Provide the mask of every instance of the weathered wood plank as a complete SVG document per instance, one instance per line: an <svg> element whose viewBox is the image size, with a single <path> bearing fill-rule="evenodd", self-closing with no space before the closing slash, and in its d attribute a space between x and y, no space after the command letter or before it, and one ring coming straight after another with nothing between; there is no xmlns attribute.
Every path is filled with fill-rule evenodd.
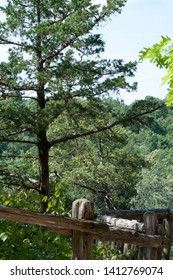
<svg viewBox="0 0 173 280"><path fill-rule="evenodd" d="M142 221L141 223L136 221L137 220L132 220L117 218L113 218L110 216L102 215L104 216L97 216L97 218L95 220L98 222L109 224L112 226L116 226L117 228L128 229L133 229L140 232L145 232L145 229L144 224Z"/></svg>
<svg viewBox="0 0 173 280"><path fill-rule="evenodd" d="M147 235L140 233L135 230L125 230L110 226L106 224L99 223L94 221L87 221L66 217L59 215L53 215L36 213L28 210L24 210L20 209L0 206L0 217L8 220L36 225L38 225L51 230L58 233L63 231L63 229L69 231L69 235L72 230L81 232L92 233L93 239L102 240L111 240L122 243L128 243L148 247L161 247L161 248L169 246L169 241L167 238L156 235Z"/></svg>
<svg viewBox="0 0 173 280"><path fill-rule="evenodd" d="M24 223L29 224L37 225L52 231L53 232L57 232L63 234L67 236L71 236L72 232L70 228L66 226L66 227L63 226L63 222L65 217L61 216L45 214L42 214L35 212L29 210L16 208L0 206L0 218L5 219L11 221ZM58 216L59 217L58 221L60 222L58 224L57 220ZM68 219L67 217L66 224L68 224Z"/></svg>
<svg viewBox="0 0 173 280"><path fill-rule="evenodd" d="M96 213L94 216L96 219L98 216L105 215L111 216L115 218L120 218L132 220L137 220L141 221L143 220L143 216L145 212L151 211L155 213L157 217L157 219L162 219L166 218L173 219L173 211L170 211L172 210L167 208L165 209L150 209L132 210L120 210L106 211L103 213Z"/></svg>

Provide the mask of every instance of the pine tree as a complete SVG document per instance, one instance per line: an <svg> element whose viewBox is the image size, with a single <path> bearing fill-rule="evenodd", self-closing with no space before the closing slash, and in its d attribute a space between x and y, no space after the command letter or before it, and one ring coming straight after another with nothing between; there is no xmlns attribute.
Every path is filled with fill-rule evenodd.
<svg viewBox="0 0 173 280"><path fill-rule="evenodd" d="M0 142L2 146L10 143L23 150L27 150L29 146L37 148L38 170L34 178L27 177L18 170L11 172L2 157L0 165L0 177L3 184L12 184L37 190L41 197L49 197L49 151L55 145L110 129L117 124L129 121L139 116L135 115L113 120L107 117L100 101L103 96L111 92L116 94L122 89L129 91L136 89L136 84L129 84L125 77L132 77L136 68L136 62L125 63L121 60L112 60L101 59L100 55L104 50L104 43L101 37L96 31L99 26L114 13L120 13L126 1L122 0L110 0L101 10L98 5L94 5L91 0L60 0L7 0L7 5L0 8L5 17L4 21L0 21L0 44L8 47L8 61L0 62L0 120L1 124L0 133ZM53 135L49 136L49 132L55 125L59 127ZM42 211L46 211L47 203L44 199Z"/></svg>

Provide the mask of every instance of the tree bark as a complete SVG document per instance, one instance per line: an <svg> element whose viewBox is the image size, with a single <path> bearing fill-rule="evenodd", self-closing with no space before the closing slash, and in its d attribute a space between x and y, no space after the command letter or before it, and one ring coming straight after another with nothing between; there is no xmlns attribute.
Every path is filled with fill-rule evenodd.
<svg viewBox="0 0 173 280"><path fill-rule="evenodd" d="M46 128L43 129L40 129L40 130L37 135L38 144L37 145L38 149L39 163L39 186L41 195L47 197L47 200L43 202L41 198L41 212L46 212L48 202L49 192L49 151L50 147L47 138ZM38 105L41 110L44 110L46 105L45 92L44 70L43 60L42 53L42 38L39 31L38 32L36 38L36 54L37 60L36 60L38 76L37 74L37 95ZM37 3L37 17L38 31L39 29L39 25L41 22L41 4L40 0L38 0Z"/></svg>
<svg viewBox="0 0 173 280"><path fill-rule="evenodd" d="M49 194L49 148L47 139L46 134L45 132L40 132L38 136L39 138L38 148L39 162L39 187L41 195L41 200L43 196L46 196L48 200ZM41 208L41 212L46 212L48 201L46 200L45 202L41 201Z"/></svg>

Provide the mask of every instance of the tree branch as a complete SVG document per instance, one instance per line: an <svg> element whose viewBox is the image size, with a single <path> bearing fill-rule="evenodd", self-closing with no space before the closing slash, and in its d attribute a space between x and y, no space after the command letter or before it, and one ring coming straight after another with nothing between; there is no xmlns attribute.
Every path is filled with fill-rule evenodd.
<svg viewBox="0 0 173 280"><path fill-rule="evenodd" d="M8 40L1 37L0 38L0 46L2 43L2 45L6 44L4 45L13 45L21 47L28 49L34 49L36 48L31 45L25 44L24 44Z"/></svg>
<svg viewBox="0 0 173 280"><path fill-rule="evenodd" d="M8 139L4 139L6 138L2 139L4 138L0 139L0 142L4 142L15 143L21 143L26 144L37 145L37 142L33 141L22 140Z"/></svg>
<svg viewBox="0 0 173 280"><path fill-rule="evenodd" d="M6 83L4 83L1 79L0 82L0 86L3 86L8 88L9 87L13 88L13 90L20 91L35 91L37 90L37 86L35 85L36 86L32 86L25 84L21 86L15 86L14 84L14 86L10 84Z"/></svg>
<svg viewBox="0 0 173 280"><path fill-rule="evenodd" d="M18 134L23 133L27 131L31 131L33 129L31 128L25 128L27 129L22 129L22 130L10 133L4 136L7 137L18 135ZM4 129L2 130L6 130L8 129Z"/></svg>
<svg viewBox="0 0 173 280"><path fill-rule="evenodd" d="M0 155L0 158L19 158L32 159L38 160L38 157L31 156L27 155L29 156L15 155Z"/></svg>
<svg viewBox="0 0 173 280"><path fill-rule="evenodd" d="M17 186L17 185L24 188L29 189L27 190L33 189L39 192L40 194L39 186L39 182L36 180L32 178L27 177L20 174L12 173L9 172L9 171L2 169L0 169L0 176L5 177L6 180L10 180L9 184L13 179L12 184ZM4 180L4 184L8 184L9 183ZM27 185L26 182L27 180L29 184L33 184L31 185ZM14 181L15 179L20 181L16 182Z"/></svg>
<svg viewBox="0 0 173 280"><path fill-rule="evenodd" d="M151 113L157 110L162 108L166 104L164 104L157 106L157 107L150 110L146 111L142 113L137 114L121 119L114 122L109 125L104 127L100 127L92 130L83 132L81 133L75 134L71 134L66 136L49 142L49 147L51 147L57 144L69 141L69 140L73 140L79 138L96 134L97 133L103 132L112 128L117 125L122 124L129 123L127 122L134 121L139 121L139 118L146 115Z"/></svg>

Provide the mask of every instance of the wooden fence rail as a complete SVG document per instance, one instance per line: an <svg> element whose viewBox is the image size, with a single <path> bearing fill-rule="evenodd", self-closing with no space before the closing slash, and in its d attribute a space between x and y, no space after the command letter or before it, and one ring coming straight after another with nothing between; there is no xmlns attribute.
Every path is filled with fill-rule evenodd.
<svg viewBox="0 0 173 280"><path fill-rule="evenodd" d="M93 240L104 240L115 241L124 244L132 244L140 248L146 248L144 259L158 259L159 253L158 255L159 250L164 251L166 258L169 258L172 233L173 210L172 209L145 211L117 211L113 213L113 217L98 214L96 215L93 214L93 205L87 199L79 199L74 202L72 208L72 218L59 215L42 214L26 210L16 208L0 206L0 217L7 220L29 224L38 225L52 231L68 236L72 238L73 259L92 259L92 252ZM143 222L133 221L134 217L138 219Z"/></svg>

